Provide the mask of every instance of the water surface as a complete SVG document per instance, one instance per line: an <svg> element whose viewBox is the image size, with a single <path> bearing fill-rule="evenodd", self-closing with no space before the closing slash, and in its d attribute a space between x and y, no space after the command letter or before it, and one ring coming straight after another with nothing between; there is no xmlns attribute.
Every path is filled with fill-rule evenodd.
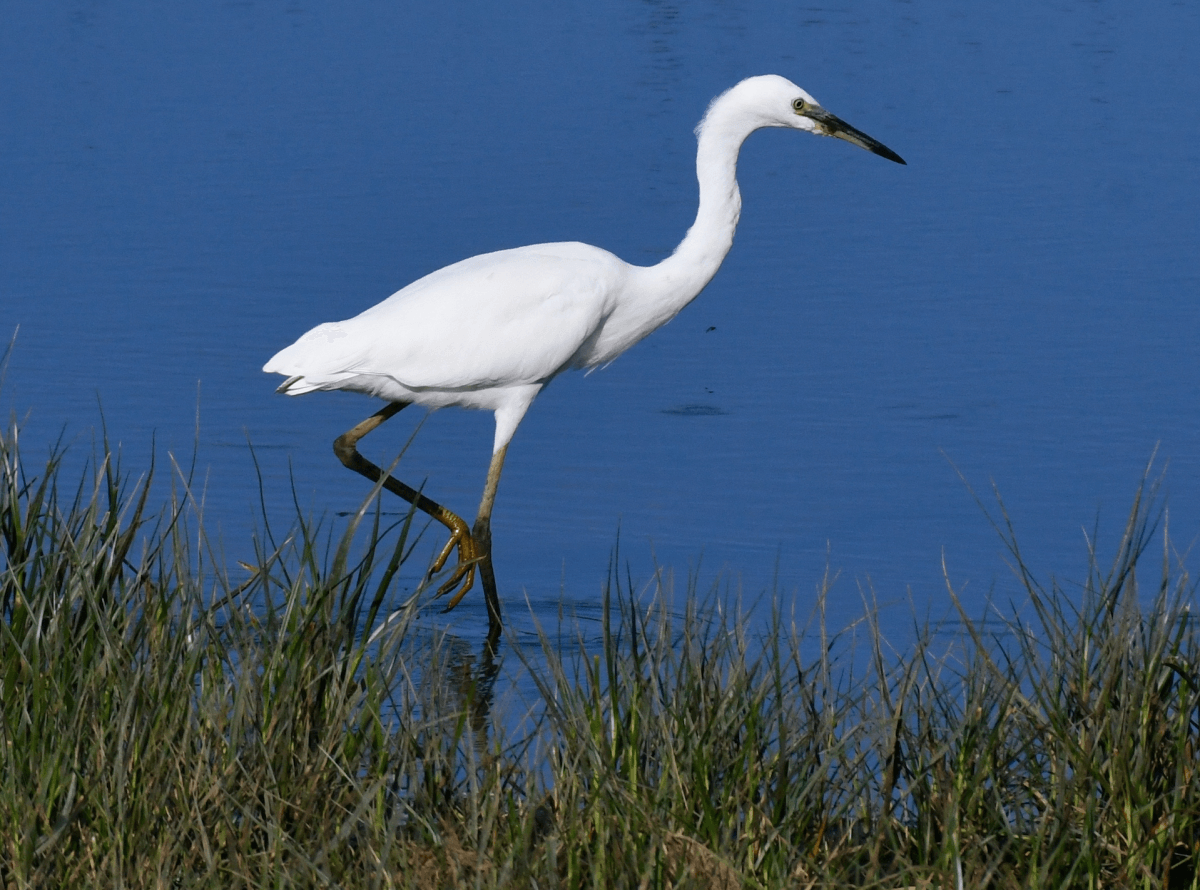
<svg viewBox="0 0 1200 890"><path fill-rule="evenodd" d="M781 73L908 160L902 168L841 142L776 131L754 134L741 155L742 222L733 251L707 291L676 320L602 372L558 378L536 402L511 447L493 523L496 570L513 625L524 631L564 607L592 615L619 534L621 563L640 581L659 568L743 588L747 599L807 611L826 569L838 574L833 621L858 615L864 591L943 614L948 603L942 569L973 605L1015 591L1000 542L967 489L999 490L1036 571L1083 578L1086 530L1097 524L1109 552L1144 468L1156 452L1177 545L1186 551L1200 527L1200 366L1197 362L1200 171L1200 12L1195 4L1021 3L959 7L895 0L830 5L616 2L523 5L250 2L173 6L124 0L19 4L0 35L0 326L20 329L2 398L24 416L27 457L66 432L84 451L101 412L133 468L154 448L186 457L198 441L207 516L231 560L245 558L259 494L248 442L257 450L269 511L286 520L293 483L303 509L331 518L356 507L367 486L333 459L330 441L377 407L359 395L276 396L260 365L314 323L353 315L424 273L472 254L546 240L587 240L636 263L656 263L682 238L695 212L693 127L714 95L748 74ZM403 461L401 475L466 516L474 513L491 446L490 416L447 410L426 418ZM410 409L366 441L365 452L389 464L421 416ZM470 596L448 622L469 637L485 620L481 596Z"/></svg>

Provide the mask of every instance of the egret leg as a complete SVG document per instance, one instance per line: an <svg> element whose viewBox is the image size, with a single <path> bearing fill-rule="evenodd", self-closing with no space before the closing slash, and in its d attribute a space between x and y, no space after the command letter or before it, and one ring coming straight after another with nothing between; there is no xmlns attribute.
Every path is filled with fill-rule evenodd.
<svg viewBox="0 0 1200 890"><path fill-rule="evenodd" d="M489 619L489 627L498 631L501 625L499 603L491 557L491 540L490 521L503 464L508 446L506 444L492 455L478 514L471 535L475 545L481 583L484 590ZM463 588L447 603L446 610L452 609L460 600L468 588Z"/></svg>
<svg viewBox="0 0 1200 890"><path fill-rule="evenodd" d="M356 447L359 440L410 404L405 402L392 402L336 439L333 446L336 455L345 466L376 482L381 479L384 488L402 498L447 527L450 532L450 538L431 568L431 574L441 570L454 548L458 548L458 563L450 578L439 589L437 595L442 596L462 584L447 608L453 608L473 585L477 566L483 556L487 561L487 576L492 580L489 594L487 581L484 582L487 599L490 624L498 620L498 606L495 607L497 618L492 617L496 595L490 565L490 532L488 538L489 548L482 554L465 521L456 514L380 469L361 455ZM491 509L489 500L487 510L489 518ZM494 484L491 497L494 501Z"/></svg>

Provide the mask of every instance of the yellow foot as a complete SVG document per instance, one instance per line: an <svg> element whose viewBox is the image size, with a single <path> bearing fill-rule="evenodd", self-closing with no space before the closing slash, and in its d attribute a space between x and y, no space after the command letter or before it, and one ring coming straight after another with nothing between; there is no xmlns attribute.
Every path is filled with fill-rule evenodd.
<svg viewBox="0 0 1200 890"><path fill-rule="evenodd" d="M449 611L455 607L474 584L476 568L481 558L475 541L468 530L464 527L453 531L447 543L431 567L427 577L432 577L444 567L452 551L457 547L458 551L458 561L449 579L439 587L436 597L441 597L458 588L445 607L444 611Z"/></svg>

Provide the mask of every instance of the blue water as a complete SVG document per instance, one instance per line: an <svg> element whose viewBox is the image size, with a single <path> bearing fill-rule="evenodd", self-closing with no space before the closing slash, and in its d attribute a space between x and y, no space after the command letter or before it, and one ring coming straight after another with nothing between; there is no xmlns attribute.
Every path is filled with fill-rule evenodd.
<svg viewBox="0 0 1200 890"><path fill-rule="evenodd" d="M781 73L908 160L902 168L843 143L773 130L753 135L741 155L743 215L734 249L709 289L675 321L602 372L558 378L536 402L511 447L493 521L495 565L510 623L522 634L560 608L592 615L619 534L621 563L640 584L660 569L741 590L761 610L774 599L804 618L825 572L836 574L830 621L852 620L866 596L897 603L895 632L903 636L909 605L943 615L949 602L942 566L971 607L1016 591L1002 545L967 488L999 491L1036 572L1082 579L1091 528L1109 554L1144 468L1155 454L1180 552L1200 533L1200 280L1195 253L1200 242L1200 7L1193 3L1029 2L958 7L896 0L831 5L622 2L495 4L252 2L193 4L88 1L13 5L0 36L0 334L20 327L2 398L24 421L27 458L61 434L86 452L101 413L131 468L144 464L152 446L188 461L197 441L207 520L230 560L245 559L259 497L248 441L262 464L269 511L286 523L293 481L303 509L332 520L357 506L368 486L333 459L330 441L378 406L351 394L276 397L262 362L317 322L349 317L423 274L472 254L546 240L585 240L643 265L668 255L695 214L694 127L712 96L749 74ZM450 410L426 418L398 473L462 514L473 516L491 447L491 416ZM410 409L365 442L367 454L389 464L421 416ZM481 596L438 621L468 636L483 626ZM420 563L440 544L432 530Z"/></svg>

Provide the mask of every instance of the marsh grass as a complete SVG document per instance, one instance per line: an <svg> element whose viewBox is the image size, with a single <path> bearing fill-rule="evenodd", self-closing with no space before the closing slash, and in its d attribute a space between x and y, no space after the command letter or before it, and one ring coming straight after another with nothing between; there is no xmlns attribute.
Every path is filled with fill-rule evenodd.
<svg viewBox="0 0 1200 890"><path fill-rule="evenodd" d="M951 638L919 625L914 645L893 653L869 610L854 633L831 633L820 618L826 584L808 625L776 613L763 633L723 597L689 587L676 596L662 577L643 589L613 573L606 588L599 640L559 629L522 653L537 692L527 713L513 715L495 700L496 652L466 661L414 630L409 612L390 616L389 581L411 552L412 518L388 527L373 495L332 542L320 524L297 519L281 538L264 532L254 565L226 572L208 550L183 474L174 468L166 505L150 509L150 478L130 479L103 442L80 483L65 480L61 449L29 471L12 425L0 440L0 875L1 887L954 887L1033 887L1196 887L1200 836L1200 650L1189 612L1193 586L1157 529L1152 493L1137 499L1111 563L1093 552L1088 577L1072 588L1034 579L1003 516L999 522L1029 608L981 622L961 611L961 631Z"/></svg>

